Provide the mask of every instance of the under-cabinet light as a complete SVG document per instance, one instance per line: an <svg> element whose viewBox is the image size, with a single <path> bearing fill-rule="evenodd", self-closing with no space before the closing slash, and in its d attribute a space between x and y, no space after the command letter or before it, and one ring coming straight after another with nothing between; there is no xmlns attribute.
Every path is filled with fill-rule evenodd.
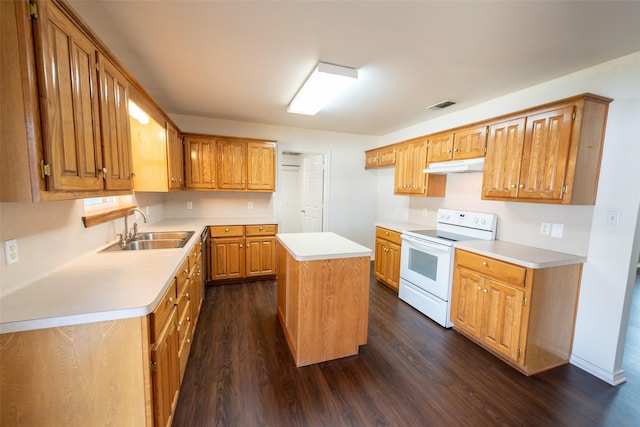
<svg viewBox="0 0 640 427"><path fill-rule="evenodd" d="M291 113L310 115L314 115L327 104L341 93L348 87L358 79L358 70L326 63L319 62L318 65L300 89L289 105L287 111Z"/></svg>
<svg viewBox="0 0 640 427"><path fill-rule="evenodd" d="M135 119L142 124L148 124L149 122L149 117L140 107L136 105L133 101L129 100L128 104L129 108L129 115L133 118Z"/></svg>

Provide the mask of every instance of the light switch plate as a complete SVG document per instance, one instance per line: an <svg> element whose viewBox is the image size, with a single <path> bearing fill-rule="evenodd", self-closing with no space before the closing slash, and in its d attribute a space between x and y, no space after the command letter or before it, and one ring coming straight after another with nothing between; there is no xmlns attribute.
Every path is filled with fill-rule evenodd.
<svg viewBox="0 0 640 427"><path fill-rule="evenodd" d="M607 211L606 217L605 224L610 225L619 225L620 211Z"/></svg>
<svg viewBox="0 0 640 427"><path fill-rule="evenodd" d="M10 240L4 241L5 262L7 266L8 265L16 263L19 261L17 241L15 238Z"/></svg>
<svg viewBox="0 0 640 427"><path fill-rule="evenodd" d="M549 223L541 223L540 232L540 234L547 235L551 234L550 233L551 224Z"/></svg>

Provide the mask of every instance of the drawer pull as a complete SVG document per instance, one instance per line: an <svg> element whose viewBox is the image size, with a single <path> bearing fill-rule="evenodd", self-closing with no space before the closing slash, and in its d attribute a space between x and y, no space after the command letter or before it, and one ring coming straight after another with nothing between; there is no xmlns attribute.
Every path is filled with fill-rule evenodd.
<svg viewBox="0 0 640 427"><path fill-rule="evenodd" d="M225 232L229 232L229 228L225 228Z"/></svg>
<svg viewBox="0 0 640 427"><path fill-rule="evenodd" d="M483 292L486 293L488 292L488 289L486 288L484 288Z"/></svg>
<svg viewBox="0 0 640 427"><path fill-rule="evenodd" d="M485 261L483 261L482 264L484 266L488 266L488 263Z"/></svg>
<svg viewBox="0 0 640 427"><path fill-rule="evenodd" d="M478 290L482 290L482 286L478 286L477 290L478 288Z"/></svg>
<svg viewBox="0 0 640 427"><path fill-rule="evenodd" d="M190 296L188 292L186 293L185 294L185 298L188 300L190 300Z"/></svg>
<svg viewBox="0 0 640 427"><path fill-rule="evenodd" d="M167 299L167 304L173 304L173 298L171 297L169 297L168 301Z"/></svg>
<svg viewBox="0 0 640 427"><path fill-rule="evenodd" d="M260 225L259 230L262 231L263 229L262 225L261 227Z"/></svg>

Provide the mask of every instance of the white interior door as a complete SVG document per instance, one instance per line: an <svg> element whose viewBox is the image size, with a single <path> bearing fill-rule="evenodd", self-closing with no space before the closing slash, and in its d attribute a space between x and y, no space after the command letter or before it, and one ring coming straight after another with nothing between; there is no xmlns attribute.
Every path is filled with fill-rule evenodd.
<svg viewBox="0 0 640 427"><path fill-rule="evenodd" d="M303 161L303 206L302 210L303 216L303 232L319 232L323 231L323 210L324 176L324 156L320 154L305 157Z"/></svg>

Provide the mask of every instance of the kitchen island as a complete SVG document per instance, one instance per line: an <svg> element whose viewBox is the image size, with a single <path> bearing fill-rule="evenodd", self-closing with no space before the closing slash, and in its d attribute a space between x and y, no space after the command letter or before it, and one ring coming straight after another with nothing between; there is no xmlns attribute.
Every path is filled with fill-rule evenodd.
<svg viewBox="0 0 640 427"><path fill-rule="evenodd" d="M333 233L324 232L320 233L281 233L276 236L280 246L280 261L277 298L277 315L282 326L295 363L298 367L357 354L360 346L367 343L370 263L372 250Z"/></svg>

